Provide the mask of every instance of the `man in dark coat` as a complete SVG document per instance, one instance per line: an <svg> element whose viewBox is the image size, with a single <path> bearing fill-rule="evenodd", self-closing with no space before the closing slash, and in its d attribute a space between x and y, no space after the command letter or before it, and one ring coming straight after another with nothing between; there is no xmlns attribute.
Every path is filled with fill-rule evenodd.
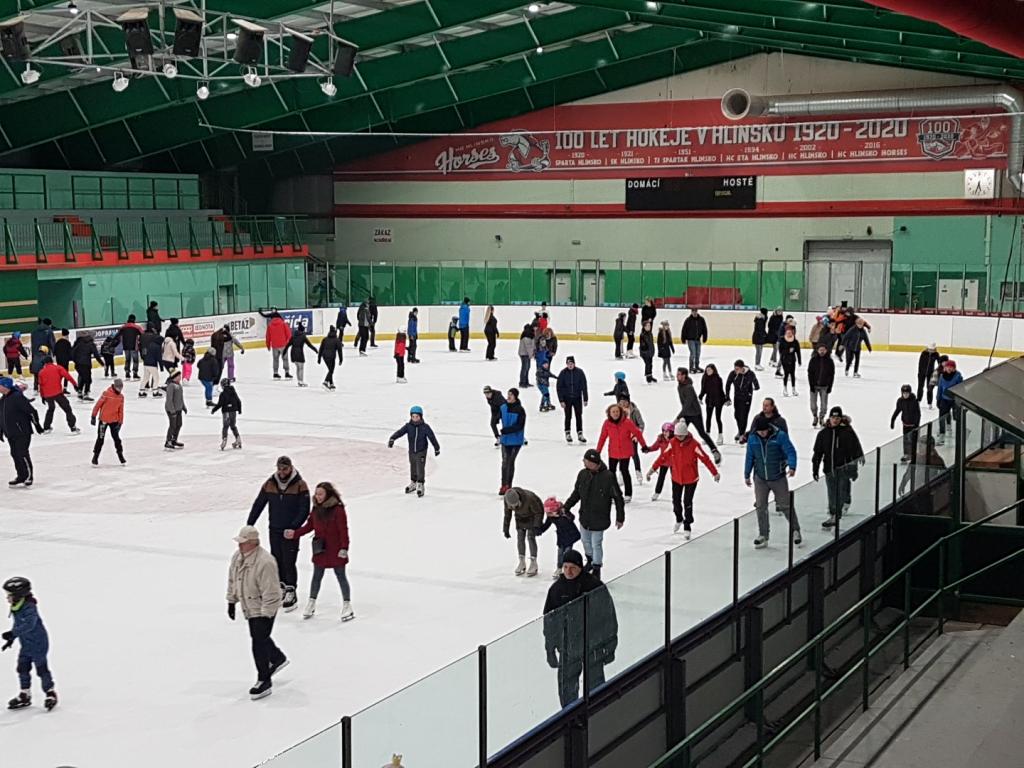
<svg viewBox="0 0 1024 768"><path fill-rule="evenodd" d="M930 382L940 357L936 344L932 342L920 353L917 371L917 384L916 399L919 403L923 402L927 386L927 405L932 408L934 388Z"/></svg>
<svg viewBox="0 0 1024 768"><path fill-rule="evenodd" d="M372 348L376 348L376 327L379 317L378 305L374 296L369 296L367 303L367 308L369 323L369 343Z"/></svg>
<svg viewBox="0 0 1024 768"><path fill-rule="evenodd" d="M587 379L583 370L576 366L574 356L567 356L566 365L558 375L556 386L557 398L564 412L564 422L565 438L568 443L572 443L571 424L573 413L575 413L577 437L580 443L586 443L582 427L582 409L588 404L589 398Z"/></svg>
<svg viewBox="0 0 1024 768"><path fill-rule="evenodd" d="M573 549L565 554L561 574L549 589L545 602L543 629L548 666L558 669L559 701L564 708L579 698L579 679L586 662L585 682L592 691L605 682L604 666L614 661L618 638L618 627L615 607L607 587L594 576L584 571L581 555Z"/></svg>
<svg viewBox="0 0 1024 768"><path fill-rule="evenodd" d="M253 504L246 525L255 525L265 506L269 506L269 535L272 554L277 562L279 578L284 591L283 607L285 611L294 610L297 605L297 563L300 538L286 539L283 532L301 528L310 513L310 495L308 487L288 456L280 456L277 461L276 472L261 485L260 491Z"/></svg>
<svg viewBox="0 0 1024 768"><path fill-rule="evenodd" d="M343 340L344 331L345 327L351 325L351 322L348 317L347 308L343 303L339 307L335 325L338 331L339 339Z"/></svg>
<svg viewBox="0 0 1024 768"><path fill-rule="evenodd" d="M9 484L10 488L20 485L31 486L33 483L33 466L29 451L33 430L38 434L44 432L36 410L10 377L0 377L0 441L6 441L15 466L16 476Z"/></svg>
<svg viewBox="0 0 1024 768"><path fill-rule="evenodd" d="M587 561L587 569L599 580L603 564L603 540L605 531L611 527L611 508L614 503L616 510L616 528L620 529L625 521L625 510L624 499L616 478L603 462L600 453L590 448L584 455L584 468L578 473L573 490L563 508L570 512L575 504L580 503L579 517L583 544Z"/></svg>
<svg viewBox="0 0 1024 768"><path fill-rule="evenodd" d="M857 479L858 465L864 462L863 449L849 419L838 405L830 409L828 423L817 433L812 456L812 474L815 481L819 480L819 470L823 462L830 515L822 525L823 529L830 529L837 525L842 514L848 511L851 501L852 482Z"/></svg>
<svg viewBox="0 0 1024 768"><path fill-rule="evenodd" d="M370 337L370 314L367 302L363 301L358 307L356 315L358 332L354 341L354 346L358 345L360 356L366 356L365 350Z"/></svg>
<svg viewBox="0 0 1024 768"><path fill-rule="evenodd" d="M178 318L170 318L169 325L165 337L173 339L178 350L180 352L184 343L184 335L180 327Z"/></svg>
<svg viewBox="0 0 1024 768"><path fill-rule="evenodd" d="M78 334L72 347L72 357L79 384L79 399L87 402L92 401L90 394L92 379L92 361L96 360L102 366L104 362L96 345L92 333L87 331L83 331Z"/></svg>
<svg viewBox="0 0 1024 768"><path fill-rule="evenodd" d="M699 365L702 345L708 342L708 328L705 318L699 314L699 310L695 306L684 322L681 331L682 340L686 342L689 353L689 372L694 373L702 373L703 369Z"/></svg>
<svg viewBox="0 0 1024 768"><path fill-rule="evenodd" d="M707 445L713 457L716 464L721 463L721 455L714 441L704 426L704 417L699 399L689 375L688 371L680 367L676 371L677 391L681 406L677 419L685 419L695 430Z"/></svg>
<svg viewBox="0 0 1024 768"><path fill-rule="evenodd" d="M138 381L139 377L138 371L141 351L140 340L143 332L141 327L136 322L135 314L129 314L126 323L121 326L117 333L118 340L122 347L125 360L125 380L132 378Z"/></svg>
<svg viewBox="0 0 1024 768"><path fill-rule="evenodd" d="M34 374L34 389L38 390L38 374L43 365L47 356L52 353L56 344L56 340L53 332L52 323L49 318L43 318L37 328L30 333L31 353L30 372ZM47 352L42 351L41 347L46 347Z"/></svg>
<svg viewBox="0 0 1024 768"><path fill-rule="evenodd" d="M626 357L630 358L635 357L633 350L635 342L636 326L637 320L639 313L639 308L637 304L633 303L628 311L625 329L627 337Z"/></svg>
<svg viewBox="0 0 1024 768"><path fill-rule="evenodd" d="M834 384L835 372L835 366L828 347L819 344L811 358L807 369L811 412L813 418L812 427L824 427L828 408L828 400Z"/></svg>
<svg viewBox="0 0 1024 768"><path fill-rule="evenodd" d="M150 301L149 305L146 312L147 318L147 325L151 325L157 333L161 333L163 319L160 317L158 306L158 302L154 301Z"/></svg>
<svg viewBox="0 0 1024 768"><path fill-rule="evenodd" d="M490 427L495 439L494 447L500 447L500 433L498 425L501 423L501 406L505 404L506 400L500 391L492 389L488 384L483 387L483 394L488 403L490 410Z"/></svg>

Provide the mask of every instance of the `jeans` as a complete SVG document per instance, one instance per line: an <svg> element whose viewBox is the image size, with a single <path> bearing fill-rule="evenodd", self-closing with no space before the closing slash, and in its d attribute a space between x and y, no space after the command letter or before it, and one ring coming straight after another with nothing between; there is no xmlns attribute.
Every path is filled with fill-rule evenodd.
<svg viewBox="0 0 1024 768"><path fill-rule="evenodd" d="M786 474L775 480L765 480L756 475L752 477L755 496L755 506L759 535L765 539L769 538L770 526L768 511L768 502L769 492L774 495L776 508L789 522L793 531L798 532L800 528L795 512L790 506L790 498L788 480Z"/></svg>
<svg viewBox="0 0 1024 768"><path fill-rule="evenodd" d="M694 340L687 340L687 344L689 352L689 369L691 372L696 371L699 367L702 342L698 339Z"/></svg>
<svg viewBox="0 0 1024 768"><path fill-rule="evenodd" d="M721 434L723 430L722 419L722 404L714 405L708 403L705 405L706 411L706 430L710 432L712 425L713 416L716 422L719 434Z"/></svg>
<svg viewBox="0 0 1024 768"><path fill-rule="evenodd" d="M502 452L501 477L501 485L508 487L512 487L515 471L515 464L517 456L522 446L518 445L502 445Z"/></svg>
<svg viewBox="0 0 1024 768"><path fill-rule="evenodd" d="M172 444L177 443L183 420L183 412L179 412L167 413L168 423L168 429L166 435L166 443Z"/></svg>
<svg viewBox="0 0 1024 768"><path fill-rule="evenodd" d="M236 440L240 440L240 435L236 425L237 421L237 412L228 412L222 411L222 440L227 440L229 429Z"/></svg>
<svg viewBox="0 0 1024 768"><path fill-rule="evenodd" d="M50 429L53 421L55 406L59 406L66 416L67 422L70 429L75 429L77 421L65 394L59 394L52 398L46 398L47 409L43 425L44 430Z"/></svg>
<svg viewBox="0 0 1024 768"><path fill-rule="evenodd" d="M764 345L758 344L754 344L755 354L755 366L760 366L762 358Z"/></svg>
<svg viewBox="0 0 1024 768"><path fill-rule="evenodd" d="M116 453L119 458L123 458L123 446L120 437L120 433L121 423L110 423L110 424L99 422L97 429L97 436L93 450L94 457L98 457L103 447L107 431L109 431L114 444Z"/></svg>
<svg viewBox="0 0 1024 768"><path fill-rule="evenodd" d="M16 477L19 481L33 480L33 466L29 451L31 440L31 435L12 436L8 435L6 438L11 456L15 467Z"/></svg>
<svg viewBox="0 0 1024 768"><path fill-rule="evenodd" d="M531 357L520 354L521 366L519 381L519 387L526 387L530 386L528 381L530 369L530 363Z"/></svg>
<svg viewBox="0 0 1024 768"><path fill-rule="evenodd" d="M54 682L48 666L46 654L38 655L27 654L23 650L18 656L16 669L22 691L27 691L31 689L31 682L30 671L35 665L36 673L40 680L43 690L48 692L54 688Z"/></svg>
<svg viewBox="0 0 1024 768"><path fill-rule="evenodd" d="M296 564L299 551L299 539L285 539L283 530L270 528L269 532L271 552L278 564L279 581L287 587L295 588L297 581L297 569Z"/></svg>
<svg viewBox="0 0 1024 768"><path fill-rule="evenodd" d="M673 511L677 522L683 523L684 531L690 531L694 520L693 515L693 500L698 483L685 484L680 484L673 481L672 485L673 505Z"/></svg>
<svg viewBox="0 0 1024 768"><path fill-rule="evenodd" d="M205 380L199 380L204 389L205 398L207 402L211 402L213 400L214 386L214 382Z"/></svg>
<svg viewBox="0 0 1024 768"><path fill-rule="evenodd" d="M530 558L536 559L537 555L537 544L535 534L533 529L527 529L517 528L517 550L520 557L526 556L526 544L529 543Z"/></svg>
<svg viewBox="0 0 1024 768"><path fill-rule="evenodd" d="M425 450L418 452L409 452L410 478L411 482L417 483L421 483L425 482L425 466L427 454Z"/></svg>
<svg viewBox="0 0 1024 768"><path fill-rule="evenodd" d="M271 349L272 355L273 374L278 377L279 373L279 365L283 364L284 371L286 375L289 375L289 363L288 356L286 352L286 348L275 348Z"/></svg>
<svg viewBox="0 0 1024 768"><path fill-rule="evenodd" d="M575 414L576 427L577 433L581 433L583 428L582 415L583 404L581 399L576 399L572 400L568 400L564 402L564 432L570 432L573 414Z"/></svg>
<svg viewBox="0 0 1024 768"><path fill-rule="evenodd" d="M351 597L350 586L346 574L346 566L342 566L334 567L333 570L341 590L343 601L349 602ZM317 599L320 589L323 577L326 569L319 566L314 566L313 574L310 587L309 599Z"/></svg>
<svg viewBox="0 0 1024 768"><path fill-rule="evenodd" d="M127 378L130 374L136 377L138 376L140 357L138 350L126 349L124 350L125 366L125 377Z"/></svg>
<svg viewBox="0 0 1024 768"><path fill-rule="evenodd" d="M851 501L852 482L847 471L841 469L825 475L829 513L837 519L841 516L844 505L848 505Z"/></svg>
<svg viewBox="0 0 1024 768"><path fill-rule="evenodd" d="M619 470L623 479L623 484L622 492L625 497L632 497L632 482L630 472L630 463L631 457L621 459L613 458L609 458L608 466L613 476Z"/></svg>
<svg viewBox="0 0 1024 768"><path fill-rule="evenodd" d="M270 667L278 665L284 661L286 657L273 641L271 637L275 617L255 617L248 620L254 662L257 670L257 679L261 682L270 681Z"/></svg>
<svg viewBox="0 0 1024 768"><path fill-rule="evenodd" d="M593 564L599 567L603 565L603 540L605 531L592 531L581 526L581 532L582 542L585 554L588 560L592 560Z"/></svg>
<svg viewBox="0 0 1024 768"><path fill-rule="evenodd" d="M538 383L538 388L541 395L541 409L550 405L550 389L548 384L544 384Z"/></svg>
<svg viewBox="0 0 1024 768"><path fill-rule="evenodd" d="M470 331L468 327L459 327L460 341L460 350L469 351L469 341Z"/></svg>
<svg viewBox="0 0 1024 768"><path fill-rule="evenodd" d="M819 423L824 424L828 410L829 395L827 387L812 387L809 392L810 402L810 408L812 415Z"/></svg>

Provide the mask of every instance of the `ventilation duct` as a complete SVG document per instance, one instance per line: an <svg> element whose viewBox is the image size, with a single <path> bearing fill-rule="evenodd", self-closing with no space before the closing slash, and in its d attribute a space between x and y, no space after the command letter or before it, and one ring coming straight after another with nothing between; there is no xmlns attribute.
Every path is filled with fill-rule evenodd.
<svg viewBox="0 0 1024 768"><path fill-rule="evenodd" d="M1007 157L1009 178L1014 187L1021 189L1022 160L1024 160L1024 93L1008 86L967 86L911 90L775 96L755 96L740 88L728 90L721 100L722 113L729 119L738 120L748 117L803 117L829 115L911 113L926 113L939 114L972 109L1003 110L1011 114L1011 133Z"/></svg>

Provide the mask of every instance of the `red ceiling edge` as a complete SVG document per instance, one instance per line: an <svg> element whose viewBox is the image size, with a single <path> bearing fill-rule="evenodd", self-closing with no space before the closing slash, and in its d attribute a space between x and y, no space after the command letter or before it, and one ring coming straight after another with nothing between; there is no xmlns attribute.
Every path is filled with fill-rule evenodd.
<svg viewBox="0 0 1024 768"><path fill-rule="evenodd" d="M1024 3L1013 0L867 0L869 4L905 15L936 23L958 34L1020 58L1024 58L1024 38L1020 35L1024 27Z"/></svg>

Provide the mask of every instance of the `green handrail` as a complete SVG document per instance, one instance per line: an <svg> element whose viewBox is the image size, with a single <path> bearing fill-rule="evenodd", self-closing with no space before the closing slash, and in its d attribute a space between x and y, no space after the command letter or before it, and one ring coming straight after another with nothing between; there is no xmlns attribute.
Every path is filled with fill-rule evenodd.
<svg viewBox="0 0 1024 768"><path fill-rule="evenodd" d="M860 612L870 615L870 607L880 596L900 579L909 580L911 569L936 550L943 554L947 543L975 528L1016 509L1024 502L1022 498L935 541L840 616L716 714L706 721L662 756L650 764L649 768L662 768L678 758L688 766L692 745L742 709L749 700L763 693L765 689L814 650L817 657L823 656L823 643L844 624ZM842 685L869 661L872 649L868 649L860 660L832 686L818 695L821 660L816 657L816 673L815 700L766 745L758 744L758 755L746 764L745 768L760 762L767 747L772 746L819 707L822 701L833 691ZM948 586L943 583L943 559L940 555L939 567L940 571L939 587L920 605L911 611L909 607L899 625L875 649L882 647L928 606L954 587L997 565L992 564ZM1022 548L997 562L1001 564L1024 553ZM815 751L818 758L820 724L816 729ZM759 728L763 723L763 707L759 712ZM909 593L905 583L906 600L909 604ZM942 620L940 604L940 630ZM865 623L870 627L870 619Z"/></svg>

